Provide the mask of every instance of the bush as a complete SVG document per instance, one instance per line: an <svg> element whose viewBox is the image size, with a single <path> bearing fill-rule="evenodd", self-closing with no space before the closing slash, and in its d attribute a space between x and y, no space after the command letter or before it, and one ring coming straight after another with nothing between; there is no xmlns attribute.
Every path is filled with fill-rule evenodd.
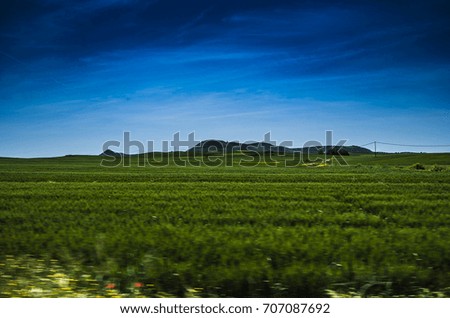
<svg viewBox="0 0 450 318"><path fill-rule="evenodd" d="M435 164L435 165L432 166L430 170L435 172L439 172L447 170L446 169L446 167L440 166L439 166Z"/></svg>
<svg viewBox="0 0 450 318"><path fill-rule="evenodd" d="M416 163L412 165L411 168L417 170L425 170L425 166L419 163Z"/></svg>

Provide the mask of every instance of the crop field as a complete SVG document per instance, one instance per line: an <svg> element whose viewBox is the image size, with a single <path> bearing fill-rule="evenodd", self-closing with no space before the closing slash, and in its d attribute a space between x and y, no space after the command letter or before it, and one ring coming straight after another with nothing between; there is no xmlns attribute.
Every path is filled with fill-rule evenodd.
<svg viewBox="0 0 450 318"><path fill-rule="evenodd" d="M450 154L397 154L374 157L366 155L348 157L348 167L325 164L284 167L275 164L225 167L189 166L140 167L131 159L130 167L102 167L98 156L73 156L43 159L0 159L0 297L307 297L450 297Z"/></svg>

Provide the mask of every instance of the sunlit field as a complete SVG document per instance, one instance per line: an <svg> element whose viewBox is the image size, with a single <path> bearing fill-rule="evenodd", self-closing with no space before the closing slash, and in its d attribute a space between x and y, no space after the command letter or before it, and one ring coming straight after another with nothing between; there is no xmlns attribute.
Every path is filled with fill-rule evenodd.
<svg viewBox="0 0 450 318"><path fill-rule="evenodd" d="M277 160L253 166L176 166L171 158L170 166L136 167L136 157L131 159L130 167L100 167L101 156L75 156L46 159L0 159L0 297L450 297L450 154L398 154L373 156L365 155L347 157L348 167L320 160L293 167L285 167Z"/></svg>

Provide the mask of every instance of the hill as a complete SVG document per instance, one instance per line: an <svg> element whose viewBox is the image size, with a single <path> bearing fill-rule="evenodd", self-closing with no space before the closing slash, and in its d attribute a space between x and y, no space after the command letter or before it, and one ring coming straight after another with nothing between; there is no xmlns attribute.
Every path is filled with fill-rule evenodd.
<svg viewBox="0 0 450 318"><path fill-rule="evenodd" d="M99 155L102 156L107 156L120 157L124 155L123 153L115 152L109 149L106 150Z"/></svg>
<svg viewBox="0 0 450 318"><path fill-rule="evenodd" d="M321 153L334 154L340 153L341 155L356 154L371 154L372 150L358 146L327 146L320 148L312 147L292 148L281 146L276 146L269 143L263 142L247 143L229 142L221 140L204 140L187 151L190 152L207 154L216 153L228 153L236 151L249 151L261 153L265 153L270 152L279 154L292 153L296 152L301 153L317 154Z"/></svg>

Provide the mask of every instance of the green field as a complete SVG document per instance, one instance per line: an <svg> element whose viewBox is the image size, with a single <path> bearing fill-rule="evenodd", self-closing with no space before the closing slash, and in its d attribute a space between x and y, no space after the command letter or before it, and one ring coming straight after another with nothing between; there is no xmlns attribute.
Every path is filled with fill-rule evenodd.
<svg viewBox="0 0 450 318"><path fill-rule="evenodd" d="M133 157L131 167L108 168L100 166L101 157L77 156L43 159L0 159L0 297L93 297L98 296L127 297L238 297L421 296L450 297L450 154L395 154L374 156L364 155L346 157L350 166L312 165L286 168L276 163L261 164L256 166L180 167L172 164L166 167L137 167ZM424 170L413 168L414 163L422 163Z"/></svg>

